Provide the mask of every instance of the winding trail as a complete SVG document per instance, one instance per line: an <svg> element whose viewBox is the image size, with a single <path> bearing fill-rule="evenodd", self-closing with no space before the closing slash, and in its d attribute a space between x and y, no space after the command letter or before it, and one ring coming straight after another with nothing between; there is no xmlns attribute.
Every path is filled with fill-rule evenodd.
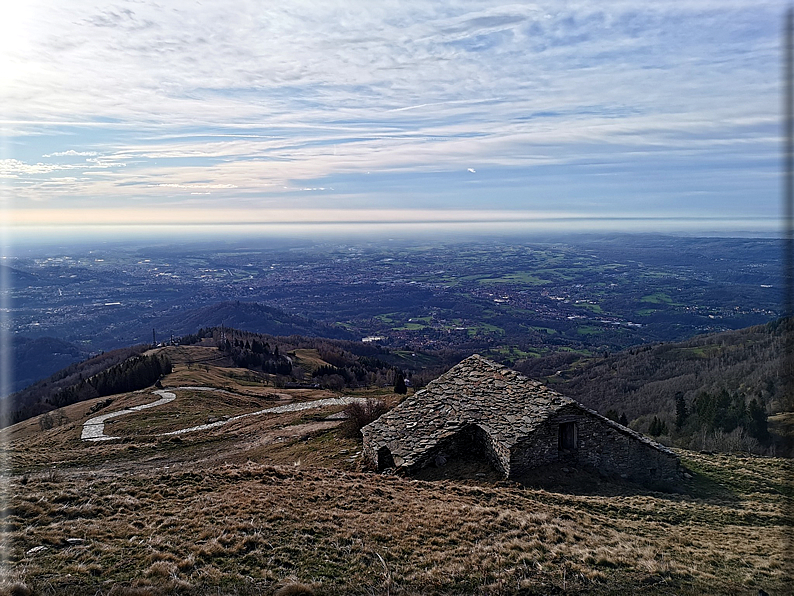
<svg viewBox="0 0 794 596"><path fill-rule="evenodd" d="M356 402L366 402L364 398L344 397L340 398L329 398L306 402L292 403L260 410L227 418L223 420L159 434L155 436L170 436L213 429L244 418L266 414L277 414L295 412L329 406L346 405ZM92 418L83 423L81 439L87 441L103 441L119 439L122 437L110 436L104 434L105 421L120 416L169 403L176 398L176 394L171 391L157 389L154 393L162 398L152 403L132 407ZM227 391L208 387L182 386L173 389L178 390L211 391L222 393L233 394Z"/></svg>
<svg viewBox="0 0 794 596"><path fill-rule="evenodd" d="M170 391L162 390L153 391L154 394L158 395L162 398L151 403L135 406L107 414L104 414L90 419L83 423L83 427L81 439L87 441L102 441L118 439L121 437L108 436L104 434L105 421L116 417L154 407L167 404L176 399L176 394Z"/></svg>

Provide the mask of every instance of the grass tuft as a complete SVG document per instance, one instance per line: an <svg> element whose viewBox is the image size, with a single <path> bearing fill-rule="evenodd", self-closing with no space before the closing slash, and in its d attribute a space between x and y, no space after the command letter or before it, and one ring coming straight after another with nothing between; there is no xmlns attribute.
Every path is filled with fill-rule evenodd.
<svg viewBox="0 0 794 596"><path fill-rule="evenodd" d="M34 594L33 590L26 585L22 583L15 582L15 583L5 586L0 586L0 596L31 596Z"/></svg>
<svg viewBox="0 0 794 596"><path fill-rule="evenodd" d="M274 594L274 596L315 596L315 592L312 586L302 583L297 582L288 584L278 589Z"/></svg>

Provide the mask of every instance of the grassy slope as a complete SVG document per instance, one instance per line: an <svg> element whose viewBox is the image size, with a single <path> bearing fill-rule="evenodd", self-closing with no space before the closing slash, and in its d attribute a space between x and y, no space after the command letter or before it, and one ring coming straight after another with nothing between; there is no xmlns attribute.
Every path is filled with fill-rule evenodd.
<svg viewBox="0 0 794 596"><path fill-rule="evenodd" d="M358 445L325 418L333 409L251 419L213 432L166 440L142 433L120 442L90 445L79 441L80 426L96 399L66 408L69 422L43 433L32 420L8 430L12 479L3 487L7 501L2 537L10 557L9 579L23 581L40 593L79 594L148 588L148 593L269 594L290 578L314 583L317 594L444 594L448 593L515 594L646 592L650 594L753 593L760 587L773 594L787 593L784 551L791 524L791 460L682 453L683 461L695 474L681 495L653 493L631 486L577 481L582 472L570 471L566 491L470 478L432 482L362 473L358 468ZM248 400L267 399L274 390L231 379L223 368L186 366L192 355L179 364L166 385L221 381L238 395L227 400L214 395L181 393L173 404L190 403L190 410L238 408ZM106 409L151 399L145 392L119 397ZM315 397L278 389L279 401ZM135 427L135 415L120 422ZM48 549L27 554L38 545Z"/></svg>

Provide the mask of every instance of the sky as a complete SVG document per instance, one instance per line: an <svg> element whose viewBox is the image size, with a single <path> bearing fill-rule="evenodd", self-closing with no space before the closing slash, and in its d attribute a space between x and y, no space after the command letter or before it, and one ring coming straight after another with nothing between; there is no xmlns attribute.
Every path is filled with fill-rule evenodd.
<svg viewBox="0 0 794 596"><path fill-rule="evenodd" d="M302 222L426 222L477 222L660 218L692 224L717 217L764 227L780 213L780 40L785 2L756 0L697 0L653 2L635 0L510 3L483 0L411 1L182 1L0 1L0 177L5 225L20 230L91 224L122 225Z"/></svg>

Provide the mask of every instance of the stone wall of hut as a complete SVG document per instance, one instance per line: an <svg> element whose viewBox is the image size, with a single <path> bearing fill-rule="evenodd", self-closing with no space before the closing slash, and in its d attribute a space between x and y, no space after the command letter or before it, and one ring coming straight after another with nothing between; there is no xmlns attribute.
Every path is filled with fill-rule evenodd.
<svg viewBox="0 0 794 596"><path fill-rule="evenodd" d="M672 485L681 481L680 464L675 454L665 449L660 449L644 437L578 408L572 408L552 416L535 430L530 436L516 443L511 451L510 476L516 478L538 467L553 464L587 467L607 476L618 477L645 484ZM575 424L576 444L574 449L564 449L560 444L560 425Z"/></svg>

